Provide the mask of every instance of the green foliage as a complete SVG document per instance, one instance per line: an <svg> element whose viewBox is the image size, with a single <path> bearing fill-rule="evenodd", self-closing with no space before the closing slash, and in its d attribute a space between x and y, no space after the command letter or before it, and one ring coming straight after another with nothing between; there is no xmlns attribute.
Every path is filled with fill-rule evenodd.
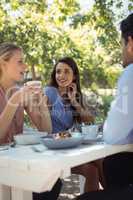
<svg viewBox="0 0 133 200"><path fill-rule="evenodd" d="M114 97L111 95L107 96L101 96L102 100L102 103L99 107L99 109L101 113L99 116L103 119L103 121L106 119L108 111L109 111L110 105Z"/></svg>
<svg viewBox="0 0 133 200"><path fill-rule="evenodd" d="M44 84L49 81L51 70L56 60L63 56L72 56L78 64L81 76L81 82L83 87L88 88L93 88L95 84L99 87L109 87L114 88L117 78L121 72L119 65L120 57L120 45L119 41L120 37L116 25L116 21L121 20L121 11L123 7L123 0L114 1L116 0L95 0L95 3L92 9L85 13L81 12L78 0L56 0L50 5L48 5L48 1L44 0L0 0L0 43L6 41L11 41L16 43L23 47L25 54L26 61L29 66L29 70L33 73L35 70L35 74L32 74L35 79L37 75L41 78ZM117 8L119 15L116 14L113 9L114 5ZM132 1L129 0L129 6L131 10Z"/></svg>
<svg viewBox="0 0 133 200"><path fill-rule="evenodd" d="M84 104L92 114L93 115L95 116L95 123L103 123L105 120L107 116L107 114L109 110L111 103L114 98L115 92L117 91L110 89L99 89L95 83L93 84L92 85L91 90L83 90L84 94Z"/></svg>

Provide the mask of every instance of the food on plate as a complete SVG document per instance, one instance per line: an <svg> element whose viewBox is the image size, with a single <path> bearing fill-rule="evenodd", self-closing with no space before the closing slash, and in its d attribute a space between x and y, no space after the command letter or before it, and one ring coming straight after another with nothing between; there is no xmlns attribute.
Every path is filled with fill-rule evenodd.
<svg viewBox="0 0 133 200"><path fill-rule="evenodd" d="M53 134L54 139L63 139L72 137L72 135L68 132L61 132L59 133Z"/></svg>

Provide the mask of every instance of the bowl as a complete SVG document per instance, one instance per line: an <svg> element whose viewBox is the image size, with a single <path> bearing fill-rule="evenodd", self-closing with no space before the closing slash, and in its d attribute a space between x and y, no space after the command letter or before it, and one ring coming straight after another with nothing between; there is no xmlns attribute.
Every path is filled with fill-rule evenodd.
<svg viewBox="0 0 133 200"><path fill-rule="evenodd" d="M20 134L22 135L18 135L14 136L14 140L16 144L21 145L37 144L39 144L41 141L40 136L32 134Z"/></svg>
<svg viewBox="0 0 133 200"><path fill-rule="evenodd" d="M25 135L34 135L42 137L44 137L48 135L48 133L43 131L39 131L35 129L29 129L25 130L24 128L23 133Z"/></svg>
<svg viewBox="0 0 133 200"><path fill-rule="evenodd" d="M81 137L82 136L83 137L81 132L77 132L73 131L75 132L71 132L72 137Z"/></svg>
<svg viewBox="0 0 133 200"><path fill-rule="evenodd" d="M79 146L82 142L83 138L80 136L78 137L71 137L67 138L55 139L53 137L49 138L46 138L42 139L43 144L48 148L51 149L60 149L73 148Z"/></svg>

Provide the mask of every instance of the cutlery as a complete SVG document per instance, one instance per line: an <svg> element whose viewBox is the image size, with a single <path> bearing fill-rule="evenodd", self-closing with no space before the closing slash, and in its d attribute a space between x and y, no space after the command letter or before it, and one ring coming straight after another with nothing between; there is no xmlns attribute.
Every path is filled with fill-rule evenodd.
<svg viewBox="0 0 133 200"><path fill-rule="evenodd" d="M31 146L31 149L35 152L40 153L45 151L45 148L41 146Z"/></svg>

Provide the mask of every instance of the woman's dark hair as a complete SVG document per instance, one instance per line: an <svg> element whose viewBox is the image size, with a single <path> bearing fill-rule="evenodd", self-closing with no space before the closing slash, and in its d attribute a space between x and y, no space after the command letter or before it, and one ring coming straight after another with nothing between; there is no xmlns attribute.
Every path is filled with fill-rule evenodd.
<svg viewBox="0 0 133 200"><path fill-rule="evenodd" d="M50 86L52 86L58 88L58 85L56 81L56 66L60 63L64 63L68 65L72 70L75 78L73 82L76 84L77 88L76 100L83 106L83 99L81 91L80 82L80 77L78 67L75 61L70 57L64 57L60 59L56 62L56 63L51 74L51 79L49 85ZM79 115L78 117L76 117L78 120Z"/></svg>
<svg viewBox="0 0 133 200"><path fill-rule="evenodd" d="M130 35L133 39L133 13L131 14L125 19L121 22L120 29L122 33L122 38L124 38L124 39L127 44L128 40L128 38Z"/></svg>

